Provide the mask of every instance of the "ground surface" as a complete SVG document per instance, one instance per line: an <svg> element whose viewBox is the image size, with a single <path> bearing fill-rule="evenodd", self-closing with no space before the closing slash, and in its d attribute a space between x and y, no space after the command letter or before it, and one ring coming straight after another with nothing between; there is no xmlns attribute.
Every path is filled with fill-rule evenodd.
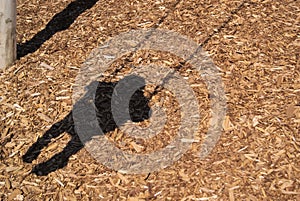
<svg viewBox="0 0 300 201"><path fill-rule="evenodd" d="M56 21L46 28L46 26L55 15L62 12L73 1L69 0L54 1L26 0L18 0L17 38L21 57L15 65L0 74L0 127L1 131L0 198L4 200L127 200L295 200L300 201L300 56L300 2L292 0L262 1L258 0L240 1L213 0L203 1L192 0L140 1L97 1L91 8L81 12L75 10ZM201 147L201 141L193 144L192 149L173 165L149 175L129 175L110 170L98 163L83 149L71 157L67 167L41 177L29 174L34 164L44 161L65 146L69 139L67 135L62 136L45 149L37 160L30 164L23 163L21 157L34 142L54 123L64 118L72 108L72 85L81 65L93 49L101 45L106 40L128 30L151 27L169 29L190 37L208 51L221 72L227 99L227 113L223 131L219 141L209 156L202 160L197 157L197 152ZM208 101L205 87L201 83L201 78L195 74L185 74L193 84L202 106L202 116L206 116ZM162 56L158 53L142 54L135 53L131 62L140 63L161 60L170 67L174 66L178 60ZM80 14L70 26L59 30L55 27L69 23L62 20L79 13ZM207 129L207 119L203 118L198 136L200 140ZM164 142L149 142L150 148L145 150L155 150L154 143L163 148ZM140 147L131 141L129 148L138 152ZM30 40L38 33L44 35L43 39ZM28 47L37 47L33 53L27 54ZM117 131L109 135L111 140L116 139ZM172 110L169 102L164 104ZM167 133L175 132L170 127ZM189 72L182 70L182 74Z"/></svg>

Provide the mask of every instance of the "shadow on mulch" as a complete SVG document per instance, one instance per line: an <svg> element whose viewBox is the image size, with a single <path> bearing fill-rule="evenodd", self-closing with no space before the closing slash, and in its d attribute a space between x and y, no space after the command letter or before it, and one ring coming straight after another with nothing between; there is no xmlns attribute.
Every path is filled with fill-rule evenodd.
<svg viewBox="0 0 300 201"><path fill-rule="evenodd" d="M17 45L17 57L18 59L36 51L37 50L41 47L43 43L50 39L55 33L68 29L71 25L76 19L76 18L88 9L92 8L99 0L76 0L71 3L62 11L54 16L44 29L37 33L33 38L28 41L24 43L20 44Z"/></svg>
<svg viewBox="0 0 300 201"><path fill-rule="evenodd" d="M89 90L96 84L96 92L94 102L97 120L101 129L103 134L115 130L117 126L112 113L111 103L112 95L116 95L118 104L122 101L127 94L133 94L129 101L129 111L130 119L127 119L125 113L128 108L123 108L117 111L119 121L123 124L130 120L134 122L139 122L150 118L151 110L148 104L150 100L144 96L144 92L145 80L138 76L130 75L117 82L93 82L86 88L88 89L85 95L72 108L79 107L84 110L86 108L84 104L90 104L91 97L93 97L93 90ZM73 120L74 108L64 119L52 125L50 129L45 132L43 136L39 138L28 150L23 157L24 162L30 163L38 157L42 149L48 146L51 141L51 139L56 138L60 135L65 132L71 135L71 139L63 150L52 157L48 160L37 165L32 169L32 173L40 176L47 175L51 172L55 171L66 166L70 157L84 147L85 142L89 141L94 136L90 136L87 130L87 136L78 135L76 131L78 131L77 126L75 129L74 118ZM144 86L137 89L134 93L128 89L123 89L128 86L133 87L132 84L139 84L135 86ZM78 117L77 111L74 117L84 120L88 111L83 111L81 116ZM86 125L78 125L82 128L90 129L89 120L86 120Z"/></svg>

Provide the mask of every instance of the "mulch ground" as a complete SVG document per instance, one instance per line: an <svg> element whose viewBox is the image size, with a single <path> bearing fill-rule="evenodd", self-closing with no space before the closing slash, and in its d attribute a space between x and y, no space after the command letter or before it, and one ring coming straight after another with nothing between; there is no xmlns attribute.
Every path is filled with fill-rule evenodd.
<svg viewBox="0 0 300 201"><path fill-rule="evenodd" d="M215 0L199 1L195 0L135 1L100 1L92 7L81 13L67 29L54 33L34 52L21 57L13 66L0 73L0 127L1 131L0 164L0 199L5 200L205 200L291 200L300 201L300 33L300 2L292 0L258 0L238 1ZM209 156L202 160L196 155L201 148L201 139L206 132L209 118L209 102L208 95L199 75L183 69L180 73L188 77L190 83L194 84L194 88L202 107L200 112L203 118L199 127L198 142L193 143L192 149L171 166L151 174L133 175L116 172L100 164L84 149L71 157L66 167L41 177L29 173L33 166L47 159L64 148L69 139L69 135L63 135L51 143L32 164L22 162L22 156L27 150L51 125L65 117L72 108L72 92L74 80L81 66L92 50L118 34L129 30L151 27L169 29L189 37L203 46L219 69L223 80L227 101L227 113L220 139ZM54 1L18 0L17 39L18 44L24 44L44 29L53 16L63 11L73 1L69 0ZM139 151L143 150L152 151L164 147L172 137L176 123L177 113L172 111L174 99L170 96L160 103L168 108L168 113L174 121L165 130L170 136L162 141L157 137L142 146L128 139L124 150ZM130 63L137 64L153 62L162 63L171 68L177 65L180 59L158 52L142 53L136 52L115 78L125 75L130 67ZM111 141L119 139L118 131L107 134ZM152 102L157 101L168 94L161 92Z"/></svg>

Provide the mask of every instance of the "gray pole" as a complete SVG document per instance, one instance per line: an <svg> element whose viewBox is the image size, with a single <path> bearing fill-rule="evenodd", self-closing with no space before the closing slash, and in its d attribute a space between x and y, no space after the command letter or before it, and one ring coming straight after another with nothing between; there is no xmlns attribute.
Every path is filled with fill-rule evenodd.
<svg viewBox="0 0 300 201"><path fill-rule="evenodd" d="M16 57L16 0L0 0L0 69L4 69L10 65L15 61Z"/></svg>

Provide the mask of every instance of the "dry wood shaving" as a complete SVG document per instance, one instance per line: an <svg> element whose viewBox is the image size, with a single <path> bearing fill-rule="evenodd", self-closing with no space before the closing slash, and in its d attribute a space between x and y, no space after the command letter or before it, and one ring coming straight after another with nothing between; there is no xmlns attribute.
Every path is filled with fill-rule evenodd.
<svg viewBox="0 0 300 201"><path fill-rule="evenodd" d="M289 0L254 0L242 1L212 0L204 1L190 0L182 1L168 0L162 1L128 0L124 1L102 0L81 14L68 29L56 33L36 51L17 60L14 66L0 73L0 138L0 200L7 200L156 200L281 200L300 201L300 23L299 1ZM209 156L201 161L197 155L208 126L209 116L209 100L206 88L199 74L188 70L188 65L183 67L179 72L187 77L199 99L202 118L197 139L190 150L178 161L171 166L149 175L131 175L113 171L101 165L84 149L72 156L66 167L43 177L30 174L31 168L36 164L45 160L62 149L69 140L69 136L62 136L50 145L33 164L23 163L21 157L32 144L53 124L64 117L72 108L72 85L81 65L92 50L114 36L130 29L156 27L173 30L185 35L202 44L220 70L226 92L228 107L221 138ZM67 7L73 0L48 1L30 0L18 0L17 39L19 44L24 43L44 29L53 16ZM124 150L135 152L152 151L165 146L173 138L180 115L175 112L177 106L171 95L163 91L151 100L166 107L171 119L160 136L146 142L136 142L127 136L122 136L118 130L108 134L108 138ZM181 60L165 53L140 51L134 54L129 64L156 62L170 68L174 67ZM128 72L130 65L125 66L117 75L108 79L117 80ZM120 58L111 69L115 68L124 61Z"/></svg>

